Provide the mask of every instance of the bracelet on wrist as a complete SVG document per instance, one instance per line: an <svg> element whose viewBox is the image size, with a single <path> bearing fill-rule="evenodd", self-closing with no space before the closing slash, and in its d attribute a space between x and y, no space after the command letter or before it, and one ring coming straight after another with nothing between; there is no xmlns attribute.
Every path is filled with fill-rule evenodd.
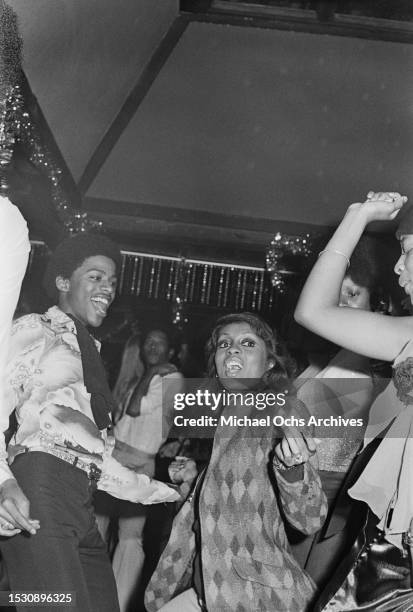
<svg viewBox="0 0 413 612"><path fill-rule="evenodd" d="M345 258L345 259L347 263L347 270L350 266L350 260L348 256L344 253L336 249L332 249L328 248L319 252L318 257L325 253L333 253Z"/></svg>

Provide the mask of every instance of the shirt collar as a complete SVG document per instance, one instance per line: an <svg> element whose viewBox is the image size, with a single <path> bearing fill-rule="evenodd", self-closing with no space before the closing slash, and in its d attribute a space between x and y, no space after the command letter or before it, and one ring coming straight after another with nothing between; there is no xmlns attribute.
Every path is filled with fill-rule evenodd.
<svg viewBox="0 0 413 612"><path fill-rule="evenodd" d="M43 320L47 321L50 325L51 329L56 333L61 333L69 332L77 335L76 331L76 327L74 321L64 312L57 306L51 306L42 316ZM99 351L100 350L101 344L99 340L97 340L92 334L92 336Z"/></svg>
<svg viewBox="0 0 413 612"><path fill-rule="evenodd" d="M49 322L52 329L57 332L61 332L68 331L76 334L76 330L75 325L72 319L64 312L57 306L53 306L46 311L42 317L45 321Z"/></svg>

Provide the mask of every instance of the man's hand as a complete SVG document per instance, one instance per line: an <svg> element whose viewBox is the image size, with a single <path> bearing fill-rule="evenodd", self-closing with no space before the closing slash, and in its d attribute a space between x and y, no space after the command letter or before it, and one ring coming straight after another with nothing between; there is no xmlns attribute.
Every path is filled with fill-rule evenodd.
<svg viewBox="0 0 413 612"><path fill-rule="evenodd" d="M3 482L0 486L0 535L9 537L23 530L27 531L34 536L40 527L39 521L30 518L30 505L29 501L19 486L15 479L11 478Z"/></svg>
<svg viewBox="0 0 413 612"><path fill-rule="evenodd" d="M186 457L181 456L177 456L173 462L169 466L168 471L171 481L175 484L181 484L184 482L189 482L193 481L196 477L198 473L197 467L195 461Z"/></svg>

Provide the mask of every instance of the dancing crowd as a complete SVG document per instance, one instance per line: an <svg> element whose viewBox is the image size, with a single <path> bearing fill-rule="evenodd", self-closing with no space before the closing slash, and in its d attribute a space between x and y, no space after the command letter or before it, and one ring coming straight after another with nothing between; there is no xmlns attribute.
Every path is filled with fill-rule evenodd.
<svg viewBox="0 0 413 612"><path fill-rule="evenodd" d="M400 285L413 304L413 207L396 192L369 192L365 200L351 204L310 272L296 306L295 319L302 326L337 346L336 353L321 365L309 355L307 367L299 375L278 334L259 314L244 312L224 314L215 323L205 348L204 390L232 395L232 402L220 404L207 453L200 453L194 440L168 439L173 418L173 401L189 384L180 372L170 328L160 325L131 335L124 347L118 377L112 391L99 353L100 345L91 332L102 324L115 297L120 264L119 246L100 234L79 234L61 241L50 256L42 283L53 305L44 314L32 313L13 319L30 249L27 225L17 207L4 197L0 198L0 364L1 377L0 418L5 433L13 414L16 422L10 436L0 436L0 552L10 594L23 595L11 601L18 611L47 610L54 601L61 609L82 612L232 612L413 611L413 316L398 316L386 290L385 267L364 232L371 222L397 220L401 254L393 269ZM264 413L279 416L278 423L262 429L230 424L229 415L255 416L255 407L244 402L247 393L264 401ZM145 557L145 534L160 504L169 510L153 568ZM312 417L356 424L331 428L309 426ZM159 456L167 459L168 475L160 476L156 467ZM285 397L279 406L269 402L278 393Z"/></svg>

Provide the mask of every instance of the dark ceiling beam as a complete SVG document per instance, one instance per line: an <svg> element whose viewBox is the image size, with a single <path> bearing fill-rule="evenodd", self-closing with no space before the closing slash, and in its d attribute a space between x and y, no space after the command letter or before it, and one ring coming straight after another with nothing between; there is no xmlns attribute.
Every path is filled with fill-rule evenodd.
<svg viewBox="0 0 413 612"><path fill-rule="evenodd" d="M276 232L300 236L309 233L317 239L330 235L332 228L294 222L191 210L179 208L86 197L84 203L85 209L90 217L103 221L105 227L116 240L125 248L165 255L192 258L203 258L235 264L264 266L266 249Z"/></svg>
<svg viewBox="0 0 413 612"><path fill-rule="evenodd" d="M229 214L175 207L115 200L103 198L86 197L84 201L85 209L89 212L104 214L111 214L121 217L127 216L157 220L162 220L202 226L215 226L221 228L227 228L251 230L256 232L273 233L279 231L299 235L329 231L330 227L291 221L284 221L241 215Z"/></svg>
<svg viewBox="0 0 413 612"><path fill-rule="evenodd" d="M269 219L252 216L227 214L165 206L99 198L86 197L84 201L85 210L91 218L103 221L105 227L124 249L143 250L150 253L191 258L198 257L238 264L263 266L266 249L277 232L294 236L303 236L310 234L314 246L321 249L334 229L332 226L303 223L293 221ZM373 224L369 229L372 233L394 236L394 222L380 223Z"/></svg>
<svg viewBox="0 0 413 612"><path fill-rule="evenodd" d="M335 13L334 17L326 21L321 21L314 10L284 8L271 5L262 5L245 2L233 2L225 0L212 0L207 2L188 0L181 0L181 13L188 16L194 21L205 23L222 24L244 27L251 27L333 35L413 44L413 23L356 15L348 15Z"/></svg>
<svg viewBox="0 0 413 612"><path fill-rule="evenodd" d="M112 123L91 157L83 173L78 182L78 188L83 196L86 193L110 154L125 129L135 114L138 108L178 42L186 28L189 21L186 17L177 17L172 24L140 75L135 85Z"/></svg>

